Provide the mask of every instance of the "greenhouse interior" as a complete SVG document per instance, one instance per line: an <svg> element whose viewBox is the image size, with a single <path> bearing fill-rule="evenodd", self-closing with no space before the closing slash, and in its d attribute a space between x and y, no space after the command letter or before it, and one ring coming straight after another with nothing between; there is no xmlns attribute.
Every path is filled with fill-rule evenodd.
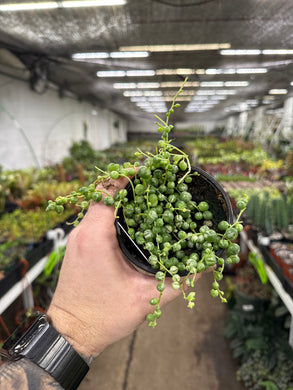
<svg viewBox="0 0 293 390"><path fill-rule="evenodd" d="M2 0L0 4L0 270L0 388L34 389L131 390L264 390L293 390L293 0L51 0Z"/></svg>

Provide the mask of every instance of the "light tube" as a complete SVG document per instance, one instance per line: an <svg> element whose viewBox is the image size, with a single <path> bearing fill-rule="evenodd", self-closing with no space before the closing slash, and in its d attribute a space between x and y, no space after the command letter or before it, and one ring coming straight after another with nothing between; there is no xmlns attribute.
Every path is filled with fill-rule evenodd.
<svg viewBox="0 0 293 390"><path fill-rule="evenodd" d="M19 3L1 4L0 7L0 11L20 11L31 10L50 9L54 9L59 7L57 2L45 2L37 3L29 2L27 3Z"/></svg>
<svg viewBox="0 0 293 390"><path fill-rule="evenodd" d="M152 45L130 46L123 46L118 49L121 51L140 51L161 52L184 51L193 51L212 50L227 49L232 46L228 43L213 43L209 44L189 44L167 45Z"/></svg>
<svg viewBox="0 0 293 390"><path fill-rule="evenodd" d="M75 1L62 1L60 6L62 7L60 8L67 8L84 7L88 7L107 6L119 5L123 5L127 2L124 0L77 0Z"/></svg>
<svg viewBox="0 0 293 390"><path fill-rule="evenodd" d="M37 10L48 9L65 8L88 7L108 6L119 5L124 5L126 2L126 0L78 0L74 1L59 1L37 2L14 3L0 4L0 11L16 11Z"/></svg>
<svg viewBox="0 0 293 390"><path fill-rule="evenodd" d="M272 89L267 93L272 94L286 94L288 93L287 89Z"/></svg>
<svg viewBox="0 0 293 390"><path fill-rule="evenodd" d="M118 70L120 71L98 71L97 74L98 77L122 77L126 76L126 72L124 71Z"/></svg>
<svg viewBox="0 0 293 390"><path fill-rule="evenodd" d="M140 51L138 52L111 52L110 55L111 58L139 58L148 57L149 55L150 54L146 51Z"/></svg>
<svg viewBox="0 0 293 390"><path fill-rule="evenodd" d="M267 55L284 55L293 54L293 50L291 49L266 49L268 50L264 50L263 49L262 54Z"/></svg>
<svg viewBox="0 0 293 390"><path fill-rule="evenodd" d="M220 53L222 55L257 55L261 54L261 50L257 49L238 49L234 50L221 50Z"/></svg>

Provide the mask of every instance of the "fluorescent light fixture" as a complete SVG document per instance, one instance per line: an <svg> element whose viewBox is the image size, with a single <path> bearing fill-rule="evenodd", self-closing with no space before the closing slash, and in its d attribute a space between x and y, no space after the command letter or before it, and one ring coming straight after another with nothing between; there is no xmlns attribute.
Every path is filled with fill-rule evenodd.
<svg viewBox="0 0 293 390"><path fill-rule="evenodd" d="M111 52L110 55L111 58L142 58L150 56L148 55L150 54L146 51L140 51L138 52Z"/></svg>
<svg viewBox="0 0 293 390"><path fill-rule="evenodd" d="M218 87L245 87L249 85L249 82L245 81L225 81L227 82L219 81L213 81L209 82L202 82L200 83L200 87L213 87L211 88Z"/></svg>
<svg viewBox="0 0 293 390"><path fill-rule="evenodd" d="M57 2L43 2L37 3L31 2L23 3L19 3L1 4L0 7L0 11L18 11L33 10L50 9L54 9L59 7Z"/></svg>
<svg viewBox="0 0 293 390"><path fill-rule="evenodd" d="M126 71L126 76L153 76L155 75L155 71L153 70L128 70L130 71Z"/></svg>
<svg viewBox="0 0 293 390"><path fill-rule="evenodd" d="M179 68L177 69L160 69L156 70L156 75L183 75L200 74L205 74L205 70L203 69L197 69L183 68Z"/></svg>
<svg viewBox="0 0 293 390"><path fill-rule="evenodd" d="M207 81L206 82L202 82L200 83L200 87L222 87L224 86L224 82L222 81L210 81L212 82Z"/></svg>
<svg viewBox="0 0 293 390"><path fill-rule="evenodd" d="M123 92L123 95L126 97L138 97L143 96L143 91L136 91L138 90L132 91L127 90Z"/></svg>
<svg viewBox="0 0 293 390"><path fill-rule="evenodd" d="M133 102L139 102L146 101L146 97L140 96L132 96L134 97L130 97L130 101Z"/></svg>
<svg viewBox="0 0 293 390"><path fill-rule="evenodd" d="M124 0L78 0L74 1L61 1L61 3L60 7L66 8L83 7L90 7L105 6L122 5L123 5L127 2Z"/></svg>
<svg viewBox="0 0 293 390"><path fill-rule="evenodd" d="M204 104L208 106L209 105L210 106L214 106L220 103L218 102L220 101L211 100L209 100L204 103Z"/></svg>
<svg viewBox="0 0 293 390"><path fill-rule="evenodd" d="M231 50L233 49L229 49L227 50L221 50L220 53L222 55L229 55L238 56L236 55L242 56L259 55L263 54L264 55L289 55L293 54L293 50L291 49L266 49L262 50L258 49L239 49Z"/></svg>
<svg viewBox="0 0 293 390"><path fill-rule="evenodd" d="M161 96L163 95L162 91L154 90L156 91L149 90L145 90L147 91L143 91L143 95L148 97L151 96Z"/></svg>
<svg viewBox="0 0 293 390"><path fill-rule="evenodd" d="M225 87L245 87L249 85L249 82L247 81L226 81L224 84Z"/></svg>
<svg viewBox="0 0 293 390"><path fill-rule="evenodd" d="M77 0L75 1L59 1L37 2L11 3L3 4L0 5L0 11L16 11L37 10L48 9L65 8L88 7L108 6L119 5L124 5L126 2L126 0Z"/></svg>
<svg viewBox="0 0 293 390"><path fill-rule="evenodd" d="M209 97L214 100L224 100L228 97L225 95L216 95Z"/></svg>
<svg viewBox="0 0 293 390"><path fill-rule="evenodd" d="M208 68L210 69L206 69L205 72L207 74L249 74L262 73L266 73L268 69L264 68L234 68L220 69Z"/></svg>
<svg viewBox="0 0 293 390"><path fill-rule="evenodd" d="M290 86L293 86L293 82L290 82Z"/></svg>
<svg viewBox="0 0 293 390"><path fill-rule="evenodd" d="M195 93L198 95L212 95L216 94L216 91L212 90L199 90Z"/></svg>
<svg viewBox="0 0 293 390"><path fill-rule="evenodd" d="M140 76L138 77L145 76L153 76L155 75L155 71L153 70L133 70L125 71L121 70L117 70L115 71L98 71L97 74L98 77L110 77L108 78L115 77L123 77L128 76L126 77L131 77Z"/></svg>
<svg viewBox="0 0 293 390"><path fill-rule="evenodd" d="M196 102L194 103L202 102L200 101L206 100L210 97L206 96L199 96L195 95L192 100Z"/></svg>
<svg viewBox="0 0 293 390"><path fill-rule="evenodd" d="M118 89L135 89L136 87L136 83L114 83L113 86L113 88Z"/></svg>
<svg viewBox="0 0 293 390"><path fill-rule="evenodd" d="M288 93L287 89L270 89L268 93L272 95L275 94L286 94Z"/></svg>
<svg viewBox="0 0 293 390"><path fill-rule="evenodd" d="M163 102L165 101L163 96L150 96L149 98L148 96L148 101L151 102Z"/></svg>
<svg viewBox="0 0 293 390"><path fill-rule="evenodd" d="M177 101L188 101L192 100L192 97L188 96L181 96L179 95L176 100ZM164 99L166 101L172 101L174 100L174 96L173 98L170 96L165 96Z"/></svg>
<svg viewBox="0 0 293 390"><path fill-rule="evenodd" d="M216 90L215 93L217 95L234 95L238 92L235 90L231 90L224 89L222 90Z"/></svg>
<svg viewBox="0 0 293 390"><path fill-rule="evenodd" d="M257 49L237 49L235 50L221 50L220 53L222 55L239 55L243 56L248 55L257 55L261 54L261 50Z"/></svg>
<svg viewBox="0 0 293 390"><path fill-rule="evenodd" d="M176 82L172 81L168 81L170 82L161 82L160 84L161 88L172 88L181 87L182 83L181 81ZM184 86L184 88L191 87L197 87L199 86L199 82L195 82L187 81Z"/></svg>
<svg viewBox="0 0 293 390"><path fill-rule="evenodd" d="M126 72L124 71L119 70L117 71L98 71L97 74L98 77L122 77L126 76Z"/></svg>
<svg viewBox="0 0 293 390"><path fill-rule="evenodd" d="M123 92L123 95L126 97L147 96L145 97L152 96L162 96L162 91L160 91L154 90L156 91L148 90L143 91L139 90L127 90Z"/></svg>
<svg viewBox="0 0 293 390"><path fill-rule="evenodd" d="M195 93L200 96L203 95L234 95L236 94L236 90L230 90L232 89L225 90L227 89L214 90L210 90L206 89L208 90L199 90Z"/></svg>
<svg viewBox="0 0 293 390"><path fill-rule="evenodd" d="M76 53L72 55L72 59L75 60L80 61L84 61L90 59L100 59L109 58L110 56L110 54L106 52L89 52L87 53Z"/></svg>
<svg viewBox="0 0 293 390"><path fill-rule="evenodd" d="M139 51L162 52L185 51L196 51L211 50L228 49L232 46L228 43L212 43L208 44L189 44L167 45L153 45L131 46L124 46L119 48L120 51Z"/></svg>
<svg viewBox="0 0 293 390"><path fill-rule="evenodd" d="M151 113L166 112L167 110L167 108L165 107L160 108L156 107L152 108L152 107L149 108L144 110L147 112Z"/></svg>
<svg viewBox="0 0 293 390"><path fill-rule="evenodd" d="M151 104L147 101L143 101L145 102L136 102L136 105L140 107L151 107Z"/></svg>
<svg viewBox="0 0 293 390"><path fill-rule="evenodd" d="M232 69L227 68L229 69L222 68L224 69L218 69L210 68L205 70L205 74L236 74L236 69L232 68Z"/></svg>
<svg viewBox="0 0 293 390"><path fill-rule="evenodd" d="M131 96L130 101L135 102L149 102L157 104L162 103L164 103L164 99L163 96L152 96L148 97L142 96L138 96L136 97L132 97Z"/></svg>
<svg viewBox="0 0 293 390"><path fill-rule="evenodd" d="M237 70L236 68L236 73L239 74L252 74L263 73L267 73L267 69L265 68L238 68Z"/></svg>
<svg viewBox="0 0 293 390"><path fill-rule="evenodd" d="M267 49L269 50L262 50L262 54L267 55L284 55L293 54L293 50L291 49L269 49L271 50Z"/></svg>
<svg viewBox="0 0 293 390"><path fill-rule="evenodd" d="M139 88L137 89L152 88L159 88L160 86L160 84L159 83L155 83L149 82L151 83L114 83L113 86L116 89L134 89Z"/></svg>
<svg viewBox="0 0 293 390"><path fill-rule="evenodd" d="M193 96L195 92L194 90L183 90L180 94L180 96ZM165 90L164 93L165 96L173 96L173 98L178 91L176 90Z"/></svg>
<svg viewBox="0 0 293 390"><path fill-rule="evenodd" d="M222 72L223 71L219 69L209 68L210 69L206 69L205 72L207 74L221 74Z"/></svg>
<svg viewBox="0 0 293 390"><path fill-rule="evenodd" d="M150 88L150 89L153 88L159 88L160 86L160 84L158 83L152 82L148 82L150 83L137 83L137 88L141 89Z"/></svg>
<svg viewBox="0 0 293 390"><path fill-rule="evenodd" d="M78 61L83 61L95 59L116 58L137 58L146 57L150 54L147 52L96 52L86 52L84 53L76 53L72 55L72 59Z"/></svg>
<svg viewBox="0 0 293 390"><path fill-rule="evenodd" d="M188 108L188 106L185 110L185 112L190 113L196 112L199 113L208 111L208 108Z"/></svg>

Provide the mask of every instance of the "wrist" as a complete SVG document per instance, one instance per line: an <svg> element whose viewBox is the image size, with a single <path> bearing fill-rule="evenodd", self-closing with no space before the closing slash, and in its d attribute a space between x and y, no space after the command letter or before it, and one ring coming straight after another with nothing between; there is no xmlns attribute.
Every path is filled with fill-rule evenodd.
<svg viewBox="0 0 293 390"><path fill-rule="evenodd" d="M89 330L86 323L80 320L75 316L69 312L67 312L51 304L48 310L47 314L50 319L52 325L70 344L79 355L89 364L90 364L99 353L93 350L89 335Z"/></svg>

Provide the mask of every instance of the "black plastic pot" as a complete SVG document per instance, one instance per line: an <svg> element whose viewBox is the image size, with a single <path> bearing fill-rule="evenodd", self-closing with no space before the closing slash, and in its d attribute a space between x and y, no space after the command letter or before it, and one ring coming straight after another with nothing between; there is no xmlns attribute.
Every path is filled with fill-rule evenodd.
<svg viewBox="0 0 293 390"><path fill-rule="evenodd" d="M189 184L189 191L192 195L192 198L195 202L206 201L210 204L210 210L213 214L213 229L218 232L217 224L223 220L227 220L231 224L233 221L233 209L229 197L221 185L210 175L202 169L193 167L191 172L196 172L201 175L192 176L192 183ZM131 262L133 266L141 272L144 272L150 274L154 274L157 272L142 256L141 252L143 252L148 259L150 253L141 247L135 248L131 241L127 235L127 228L124 220L122 208L120 208L117 215L119 223L115 223L119 245L126 258ZM129 199L133 198L130 182L125 188L127 189ZM223 255L224 250L220 249L215 253L219 256ZM199 220L195 222L199 224ZM183 271L181 275L185 274Z"/></svg>
<svg viewBox="0 0 293 390"><path fill-rule="evenodd" d="M235 309L242 311L243 315L247 317L253 317L253 318L263 312L267 307L269 303L269 300L247 295L241 291L237 288L235 290L235 294L236 302Z"/></svg>

